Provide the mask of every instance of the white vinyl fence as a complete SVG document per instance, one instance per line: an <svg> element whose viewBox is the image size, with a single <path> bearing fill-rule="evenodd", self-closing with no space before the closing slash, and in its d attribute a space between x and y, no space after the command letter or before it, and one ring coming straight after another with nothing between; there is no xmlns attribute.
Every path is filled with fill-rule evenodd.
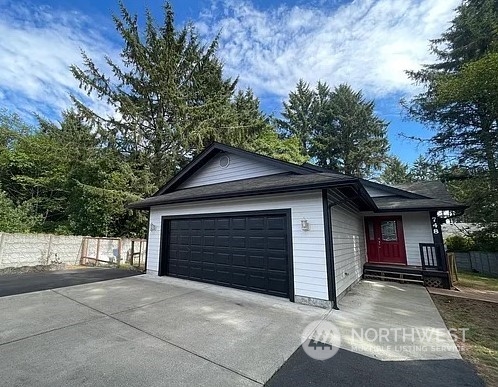
<svg viewBox="0 0 498 387"><path fill-rule="evenodd" d="M38 234L0 233L0 269L11 268L17 268L25 266L32 266L56 264L65 264L76 265L80 264L84 245L83 240L93 240L93 238L78 236L63 236L47 234ZM132 241L135 249L135 261L140 260L142 263L145 259L145 240L124 239L110 239L108 243L100 242L102 247L97 255L100 261L111 263L124 263L130 261L132 246ZM119 249L114 248L114 244L119 245ZM142 246L138 255L139 250L138 245Z"/></svg>

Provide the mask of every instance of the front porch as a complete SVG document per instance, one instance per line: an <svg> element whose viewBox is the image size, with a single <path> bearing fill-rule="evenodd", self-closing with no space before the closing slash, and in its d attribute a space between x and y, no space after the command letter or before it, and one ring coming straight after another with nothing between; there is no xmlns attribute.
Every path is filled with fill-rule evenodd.
<svg viewBox="0 0 498 387"><path fill-rule="evenodd" d="M363 267L363 279L375 279L380 280L395 281L403 283L412 283L419 284L430 287L444 288L449 289L451 286L451 277L448 269L447 258L443 244L427 243L419 243L420 253L420 265L404 265L374 262L366 262Z"/></svg>
<svg viewBox="0 0 498 387"><path fill-rule="evenodd" d="M451 288L449 267L441 233L440 224L443 220L435 211L428 212L412 212L368 215L364 217L366 246L366 261L363 267L363 278L396 281L406 283L421 284L425 286L444 288Z"/></svg>

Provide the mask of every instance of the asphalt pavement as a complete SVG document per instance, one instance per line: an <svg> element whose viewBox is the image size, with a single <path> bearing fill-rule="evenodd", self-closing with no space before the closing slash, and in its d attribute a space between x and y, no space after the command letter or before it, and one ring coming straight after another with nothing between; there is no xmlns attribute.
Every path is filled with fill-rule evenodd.
<svg viewBox="0 0 498 387"><path fill-rule="evenodd" d="M311 359L300 346L296 351L270 380L264 385L270 387L292 386L297 387L305 386L310 387L318 386L365 387L392 387L397 386L416 387L427 386L450 387L463 387L468 386L477 387L486 386L470 365L461 359L404 361L382 361L345 350L340 349L336 355L327 360L322 361Z"/></svg>
<svg viewBox="0 0 498 387"><path fill-rule="evenodd" d="M0 275L0 297L33 292L38 291L65 287L115 279L133 276L141 274L135 271L110 268L80 268L82 269L26 273Z"/></svg>

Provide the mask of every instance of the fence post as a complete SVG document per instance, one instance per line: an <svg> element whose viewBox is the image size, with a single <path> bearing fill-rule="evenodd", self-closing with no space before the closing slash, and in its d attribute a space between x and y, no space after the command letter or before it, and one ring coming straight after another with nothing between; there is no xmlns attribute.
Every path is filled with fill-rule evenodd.
<svg viewBox="0 0 498 387"><path fill-rule="evenodd" d="M52 247L52 234L50 234L49 237L47 253L46 264L49 265L50 263L50 259Z"/></svg>
<svg viewBox="0 0 498 387"><path fill-rule="evenodd" d="M98 266L99 262L100 245L100 238L97 238L96 256L95 265L96 266Z"/></svg>
<svg viewBox="0 0 498 387"><path fill-rule="evenodd" d="M121 237L118 241L118 250L117 265L120 266L121 262L121 256L122 244L122 240Z"/></svg>
<svg viewBox="0 0 498 387"><path fill-rule="evenodd" d="M0 268L3 268L3 253L4 241L4 237L5 233L0 233Z"/></svg>

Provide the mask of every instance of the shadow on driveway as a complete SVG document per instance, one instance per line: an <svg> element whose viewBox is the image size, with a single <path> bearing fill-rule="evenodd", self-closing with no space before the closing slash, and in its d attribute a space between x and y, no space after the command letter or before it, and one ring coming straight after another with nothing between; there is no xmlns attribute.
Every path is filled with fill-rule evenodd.
<svg viewBox="0 0 498 387"><path fill-rule="evenodd" d="M0 275L0 297L51 289L90 283L139 275L140 273L129 270L106 268L81 268L83 269L44 272Z"/></svg>
<svg viewBox="0 0 498 387"><path fill-rule="evenodd" d="M324 361L315 360L308 356L300 346L282 367L265 385L269 387L274 386L339 386L344 387L353 386L357 387L386 386L411 386L415 387L426 386L451 387L469 386L476 387L484 386L483 382L476 373L465 361L458 359L435 360L399 361L381 361L342 349L333 357Z"/></svg>

